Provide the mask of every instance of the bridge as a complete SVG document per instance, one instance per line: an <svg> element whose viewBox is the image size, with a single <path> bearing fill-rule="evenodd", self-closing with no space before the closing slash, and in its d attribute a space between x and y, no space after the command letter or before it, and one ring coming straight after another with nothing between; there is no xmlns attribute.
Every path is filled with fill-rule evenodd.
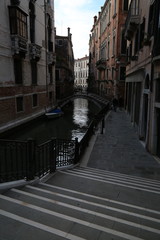
<svg viewBox="0 0 160 240"><path fill-rule="evenodd" d="M91 93L84 93L78 92L73 95L63 99L58 102L58 104L62 107L71 101L72 101L76 98L83 98L88 99L92 101L98 106L101 108L101 107L109 104L109 101L98 95Z"/></svg>

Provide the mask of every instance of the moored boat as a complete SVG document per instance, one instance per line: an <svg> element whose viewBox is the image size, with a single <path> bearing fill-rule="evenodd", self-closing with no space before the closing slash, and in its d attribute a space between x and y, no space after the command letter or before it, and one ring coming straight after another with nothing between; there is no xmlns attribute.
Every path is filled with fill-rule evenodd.
<svg viewBox="0 0 160 240"><path fill-rule="evenodd" d="M53 109L50 111L45 113L45 114L47 117L48 118L56 118L62 116L64 114L61 109L60 109L56 108L58 109Z"/></svg>

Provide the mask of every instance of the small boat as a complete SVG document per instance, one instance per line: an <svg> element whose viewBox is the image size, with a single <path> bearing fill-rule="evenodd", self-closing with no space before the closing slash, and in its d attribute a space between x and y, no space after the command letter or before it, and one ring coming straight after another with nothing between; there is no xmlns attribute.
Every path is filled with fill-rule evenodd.
<svg viewBox="0 0 160 240"><path fill-rule="evenodd" d="M62 116L64 114L61 109L60 109L56 108L58 109L53 109L50 111L45 113L45 114L47 117L48 118L56 118Z"/></svg>

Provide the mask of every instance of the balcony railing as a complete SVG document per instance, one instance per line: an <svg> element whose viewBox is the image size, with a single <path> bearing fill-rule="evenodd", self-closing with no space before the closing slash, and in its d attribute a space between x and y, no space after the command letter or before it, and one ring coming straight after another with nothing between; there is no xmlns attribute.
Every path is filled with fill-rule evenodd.
<svg viewBox="0 0 160 240"><path fill-rule="evenodd" d="M139 6L139 5L136 0L132 0L130 4L130 7L129 8L128 13L125 24L125 36L128 40L132 40L131 39L133 35L133 34L137 28L138 24L140 23Z"/></svg>
<svg viewBox="0 0 160 240"><path fill-rule="evenodd" d="M104 58L99 59L96 63L96 65L97 69L102 70L106 69L106 59Z"/></svg>
<svg viewBox="0 0 160 240"><path fill-rule="evenodd" d="M51 52L48 52L48 64L51 65L52 64L53 66L56 62L56 57L55 53Z"/></svg>
<svg viewBox="0 0 160 240"><path fill-rule="evenodd" d="M11 35L12 48L13 54L13 55L16 54L23 54L25 57L25 55L27 52L27 39L20 37L22 36L16 35Z"/></svg>
<svg viewBox="0 0 160 240"><path fill-rule="evenodd" d="M41 47L38 45L33 43L29 45L30 57L32 60L39 60L41 56Z"/></svg>

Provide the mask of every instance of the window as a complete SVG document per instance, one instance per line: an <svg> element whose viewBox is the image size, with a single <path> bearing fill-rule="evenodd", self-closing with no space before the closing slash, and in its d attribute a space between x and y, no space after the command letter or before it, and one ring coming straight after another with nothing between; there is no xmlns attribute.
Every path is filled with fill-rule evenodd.
<svg viewBox="0 0 160 240"><path fill-rule="evenodd" d="M51 92L49 92L49 101L51 102L53 97L53 93Z"/></svg>
<svg viewBox="0 0 160 240"><path fill-rule="evenodd" d="M125 80L126 71L126 67L120 67L120 79L118 80L123 81Z"/></svg>
<svg viewBox="0 0 160 240"><path fill-rule="evenodd" d="M52 35L52 28L51 19L49 16L47 28L48 30L48 50L51 52L53 52L53 48ZM59 41L61 41L60 39Z"/></svg>
<svg viewBox="0 0 160 240"><path fill-rule="evenodd" d="M16 34L22 37L27 38L27 14L22 11L22 10L17 7L13 6L9 6L9 10L10 24L10 28L11 34Z"/></svg>
<svg viewBox="0 0 160 240"><path fill-rule="evenodd" d="M23 96L20 96L16 98L16 104L17 112L22 112L23 110Z"/></svg>
<svg viewBox="0 0 160 240"><path fill-rule="evenodd" d="M18 58L15 58L14 61L14 68L15 82L17 84L22 84L23 83L22 76L22 60Z"/></svg>
<svg viewBox="0 0 160 240"><path fill-rule="evenodd" d="M52 65L50 65L48 66L49 76L50 84L54 83L53 82L53 74Z"/></svg>
<svg viewBox="0 0 160 240"><path fill-rule="evenodd" d="M128 11L128 0L123 0L123 11Z"/></svg>
<svg viewBox="0 0 160 240"><path fill-rule="evenodd" d="M114 0L114 8L113 17L116 13L117 9L117 0Z"/></svg>
<svg viewBox="0 0 160 240"><path fill-rule="evenodd" d="M63 41L62 40L58 40L58 45L61 46L63 45Z"/></svg>
<svg viewBox="0 0 160 240"><path fill-rule="evenodd" d="M59 70L56 70L56 81L59 81L60 79L60 77Z"/></svg>
<svg viewBox="0 0 160 240"><path fill-rule="evenodd" d="M153 3L150 7L149 13L149 17L148 30L149 37L151 37L153 35L154 29L154 10L155 12L154 8L154 4Z"/></svg>
<svg viewBox="0 0 160 240"><path fill-rule="evenodd" d="M32 83L33 85L37 85L37 62L36 61L32 61L31 64L31 71Z"/></svg>
<svg viewBox="0 0 160 240"><path fill-rule="evenodd" d="M106 73L106 77L108 81L109 75L109 69L107 69Z"/></svg>
<svg viewBox="0 0 160 240"><path fill-rule="evenodd" d="M126 41L124 31L123 29L121 36L121 54L126 54L127 43L127 39Z"/></svg>
<svg viewBox="0 0 160 240"><path fill-rule="evenodd" d="M107 56L108 60L110 56L110 41L108 41Z"/></svg>
<svg viewBox="0 0 160 240"><path fill-rule="evenodd" d="M110 23L111 15L111 2L109 2L108 11L108 23Z"/></svg>
<svg viewBox="0 0 160 240"><path fill-rule="evenodd" d="M30 14L29 13L30 19L30 37L31 43L35 43L35 6L32 0L30 0L29 6Z"/></svg>
<svg viewBox="0 0 160 240"><path fill-rule="evenodd" d="M37 107L38 103L38 101L37 94L33 94L32 99L32 105L33 107Z"/></svg>
<svg viewBox="0 0 160 240"><path fill-rule="evenodd" d="M143 43L145 31L145 18L143 18L143 21L141 25L140 23L140 50L143 46Z"/></svg>
<svg viewBox="0 0 160 240"><path fill-rule="evenodd" d="M112 80L114 80L114 76L115 74L114 73L115 69L116 68L112 67Z"/></svg>
<svg viewBox="0 0 160 240"><path fill-rule="evenodd" d="M139 43L139 29L138 27L136 34L135 40L134 45L135 43L134 48L134 53L136 56L136 54L139 50L139 46L140 48Z"/></svg>
<svg viewBox="0 0 160 240"><path fill-rule="evenodd" d="M113 57L114 56L116 52L116 42L115 33L115 29L113 32L113 40L112 53Z"/></svg>
<svg viewBox="0 0 160 240"><path fill-rule="evenodd" d="M134 0L133 2L132 0L132 4L131 2L132 5L131 12L132 10L131 14L134 15L138 15L139 13L139 0Z"/></svg>

